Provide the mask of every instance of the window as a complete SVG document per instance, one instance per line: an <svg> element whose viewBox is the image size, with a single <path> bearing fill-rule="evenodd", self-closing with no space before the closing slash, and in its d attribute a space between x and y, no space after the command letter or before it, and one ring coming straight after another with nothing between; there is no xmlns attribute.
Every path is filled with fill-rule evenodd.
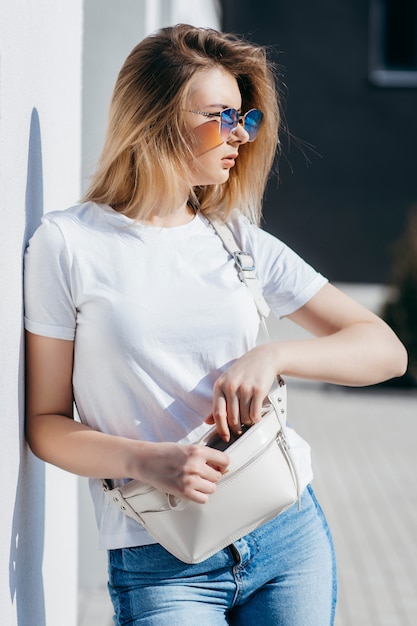
<svg viewBox="0 0 417 626"><path fill-rule="evenodd" d="M383 87L417 87L417 0L371 0L370 7L369 73L369 78L375 85Z"/></svg>

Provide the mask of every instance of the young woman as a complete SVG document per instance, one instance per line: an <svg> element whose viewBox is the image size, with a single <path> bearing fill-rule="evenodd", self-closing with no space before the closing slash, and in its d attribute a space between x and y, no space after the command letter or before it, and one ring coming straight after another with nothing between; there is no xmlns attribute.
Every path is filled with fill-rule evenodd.
<svg viewBox="0 0 417 626"><path fill-rule="evenodd" d="M406 350L384 322L332 286L284 244L259 228L261 198L277 144L279 117L274 78L263 49L216 31L180 25L162 30L142 41L131 53L122 68L115 87L104 151L83 203L65 211L48 213L29 244L25 266L27 353L27 438L34 453L44 460L90 479L102 547L109 550L109 587L118 624L165 625L249 625L322 626L333 623L336 591L334 555L328 525L309 485L311 478L308 445L290 429L289 436L303 488L302 508L294 507L199 565L186 565L164 550L142 527L106 501L99 479L139 479L176 496L205 504L228 465L227 453L193 444L213 422L225 440L244 425L259 421L262 403L278 374L351 385L366 385L404 374ZM255 345L260 320L248 288L239 280L233 262L206 216L226 221L243 249L253 256L264 295L276 317L286 316L315 335L313 339ZM72 419L74 399L81 421Z"/></svg>

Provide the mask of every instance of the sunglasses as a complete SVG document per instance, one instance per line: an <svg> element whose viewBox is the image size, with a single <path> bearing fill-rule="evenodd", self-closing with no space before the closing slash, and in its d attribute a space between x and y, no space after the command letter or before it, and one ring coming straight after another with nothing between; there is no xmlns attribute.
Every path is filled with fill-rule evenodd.
<svg viewBox="0 0 417 626"><path fill-rule="evenodd" d="M187 112L198 114L210 118L219 118L219 133L222 140L227 142L230 138L232 133L236 131L239 123L243 122L243 127L249 136L248 142L251 142L255 140L259 132L263 118L263 113L258 109L252 109L242 116L235 108L228 108L218 112L207 112L195 110L190 110Z"/></svg>

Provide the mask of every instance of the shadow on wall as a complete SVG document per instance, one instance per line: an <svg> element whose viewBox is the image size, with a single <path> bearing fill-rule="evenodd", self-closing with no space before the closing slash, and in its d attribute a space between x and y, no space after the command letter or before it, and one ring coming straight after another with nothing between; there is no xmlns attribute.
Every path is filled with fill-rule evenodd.
<svg viewBox="0 0 417 626"><path fill-rule="evenodd" d="M10 592L12 603L16 603L17 619L18 626L45 626L46 622L42 573L42 563L44 543L45 473L44 464L31 453L24 439L24 348L22 331L19 366L19 416L20 464L13 519L9 571ZM23 246L23 252L28 241L40 223L43 212L43 189L42 156L40 126L38 113L35 107L32 111L30 128L25 206L26 219Z"/></svg>

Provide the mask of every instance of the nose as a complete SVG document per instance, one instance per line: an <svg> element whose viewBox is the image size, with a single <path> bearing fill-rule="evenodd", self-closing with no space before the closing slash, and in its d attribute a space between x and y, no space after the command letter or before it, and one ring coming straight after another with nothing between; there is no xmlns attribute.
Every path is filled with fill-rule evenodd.
<svg viewBox="0 0 417 626"><path fill-rule="evenodd" d="M240 120L236 128L233 130L227 143L231 144L236 143L241 145L247 143L249 140L249 134L245 129L243 125L243 120Z"/></svg>

